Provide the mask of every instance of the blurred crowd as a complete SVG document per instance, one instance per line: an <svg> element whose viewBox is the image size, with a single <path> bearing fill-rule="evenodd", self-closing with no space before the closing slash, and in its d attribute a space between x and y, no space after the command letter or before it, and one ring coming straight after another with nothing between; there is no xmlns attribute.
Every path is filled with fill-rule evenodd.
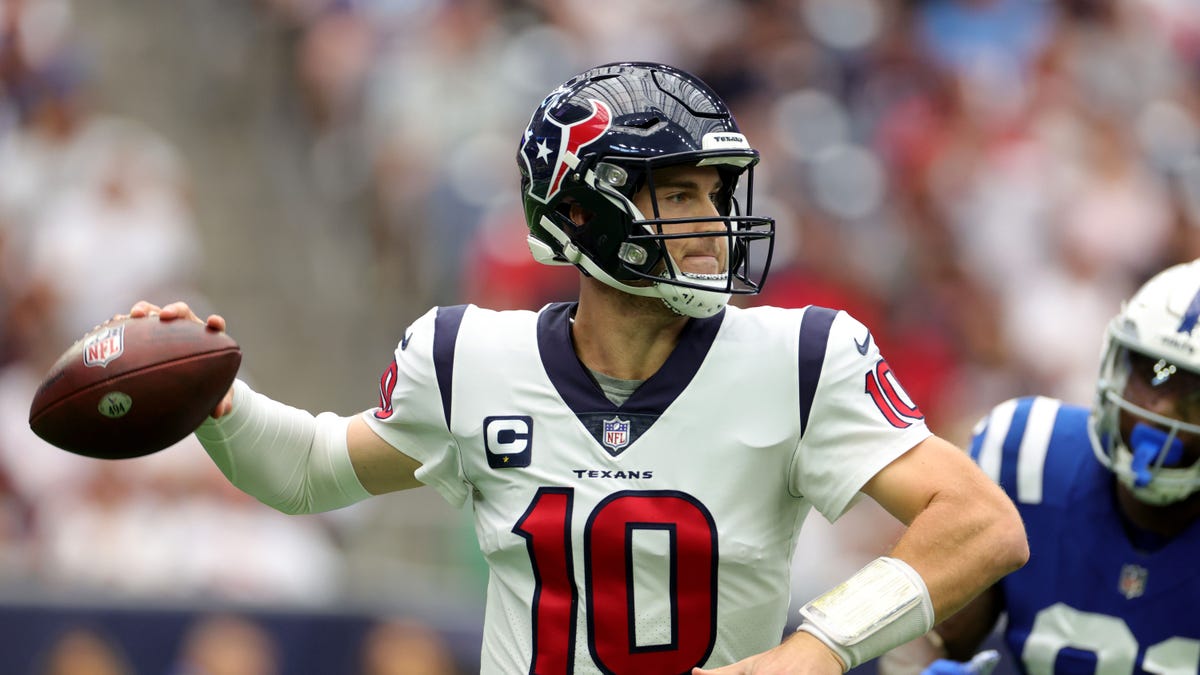
<svg viewBox="0 0 1200 675"><path fill-rule="evenodd" d="M320 207L339 216L327 228L237 218L236 198L198 201L223 176L193 169L193 157L223 140L216 134L172 138L135 116L103 106L103 46L86 41L77 0L0 0L0 589L26 588L308 604L336 602L353 584L400 586L413 592L478 582L463 558L463 519L425 515L437 500L397 512L354 507L349 513L286 519L228 488L192 440L154 457L116 464L82 460L48 448L29 432L26 420L32 390L59 352L92 326L143 297L219 305L237 301L217 277L238 264L255 269L254 303L286 302L296 284L271 281L285 264L330 282L363 279L348 295L400 307L397 332L424 306L468 302L495 308L533 308L574 295L575 272L535 265L525 245L514 158L519 134L544 92L585 67L613 60L662 60L695 72L726 96L743 130L764 157L756 176L755 211L777 217L779 232L771 274L758 304L841 307L868 325L899 378L941 435L962 443L981 412L1009 396L1037 393L1090 403L1104 325L1122 298L1162 265L1200 256L1200 2L1170 0L611 0L600 10L584 0L277 0L170 3L202 36L175 45L217 74L264 70L247 55L267 43L280 58L257 140L270 160L228 171L267 172L275 190L255 197ZM802 544L796 595L806 598L877 552L868 533L879 515L863 506L835 531L815 521ZM293 247L324 237L336 251L307 264L217 237L218 220L248 239ZM177 106L176 123L220 109L221 78L202 97ZM241 25L206 50L205 24ZM420 531L378 529L384 518L413 520ZM87 3L130 16L128 3Z"/></svg>

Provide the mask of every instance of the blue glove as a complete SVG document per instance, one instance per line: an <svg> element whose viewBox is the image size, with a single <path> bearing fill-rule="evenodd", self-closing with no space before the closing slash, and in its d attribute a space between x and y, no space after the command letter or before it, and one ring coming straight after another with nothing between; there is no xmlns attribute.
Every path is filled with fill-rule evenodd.
<svg viewBox="0 0 1200 675"><path fill-rule="evenodd" d="M922 671L921 675L990 675L1001 657L997 650L992 649L983 651L977 654L968 662L962 662L945 659L939 659L933 662Z"/></svg>

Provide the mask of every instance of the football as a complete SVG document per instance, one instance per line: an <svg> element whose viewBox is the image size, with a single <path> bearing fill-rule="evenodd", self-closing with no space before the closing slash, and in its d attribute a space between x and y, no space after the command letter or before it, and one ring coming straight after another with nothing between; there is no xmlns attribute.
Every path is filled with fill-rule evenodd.
<svg viewBox="0 0 1200 675"><path fill-rule="evenodd" d="M39 437L62 449L84 456L107 459L122 459L147 455L171 446L194 431L204 421L231 386L241 362L241 350L230 336L189 320L162 321L155 317L115 320L99 326L71 346L52 367L37 390L30 408L29 425Z"/></svg>

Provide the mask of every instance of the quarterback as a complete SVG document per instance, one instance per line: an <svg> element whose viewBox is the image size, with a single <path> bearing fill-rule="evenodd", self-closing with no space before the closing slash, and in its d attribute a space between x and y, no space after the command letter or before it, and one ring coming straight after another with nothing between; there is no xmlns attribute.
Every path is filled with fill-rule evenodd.
<svg viewBox="0 0 1200 675"><path fill-rule="evenodd" d="M543 264L576 266L582 273L579 298L533 311L496 312L470 305L434 308L407 328L383 374L377 406L351 416L295 410L237 383L196 434L230 481L267 504L291 514L335 509L379 493L430 485L454 505L469 505L490 572L481 660L483 673L658 675L697 673L841 673L925 632L1027 559L1024 530L1012 502L963 452L931 433L864 325L842 312L817 307L740 309L727 304L732 295L758 293L769 268L775 221L753 213L753 170L759 159L720 97L698 78L668 65L619 62L594 68L560 85L536 108L516 147L531 254ZM794 551L800 525L813 507L833 521L864 493L909 527L890 552L800 609L801 630L783 640L791 556L821 556L821 551ZM142 301L131 314L199 320L183 302L158 307ZM214 314L205 323L223 331L225 320Z"/></svg>

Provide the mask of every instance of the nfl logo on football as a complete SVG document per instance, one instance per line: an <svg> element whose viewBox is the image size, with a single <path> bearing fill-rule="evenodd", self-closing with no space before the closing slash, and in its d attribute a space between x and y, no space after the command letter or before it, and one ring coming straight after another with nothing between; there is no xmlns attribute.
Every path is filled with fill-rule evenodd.
<svg viewBox="0 0 1200 675"><path fill-rule="evenodd" d="M124 325L119 325L96 333L88 337L83 348L84 365L88 367L104 367L123 353L123 333Z"/></svg>
<svg viewBox="0 0 1200 675"><path fill-rule="evenodd" d="M1128 599L1132 599L1143 595L1145 588L1148 571L1143 567L1133 564L1127 564L1122 567L1119 582L1119 591Z"/></svg>
<svg viewBox="0 0 1200 675"><path fill-rule="evenodd" d="M603 443L614 451L624 448L629 442L630 423L619 419L617 416L609 420L603 421Z"/></svg>

